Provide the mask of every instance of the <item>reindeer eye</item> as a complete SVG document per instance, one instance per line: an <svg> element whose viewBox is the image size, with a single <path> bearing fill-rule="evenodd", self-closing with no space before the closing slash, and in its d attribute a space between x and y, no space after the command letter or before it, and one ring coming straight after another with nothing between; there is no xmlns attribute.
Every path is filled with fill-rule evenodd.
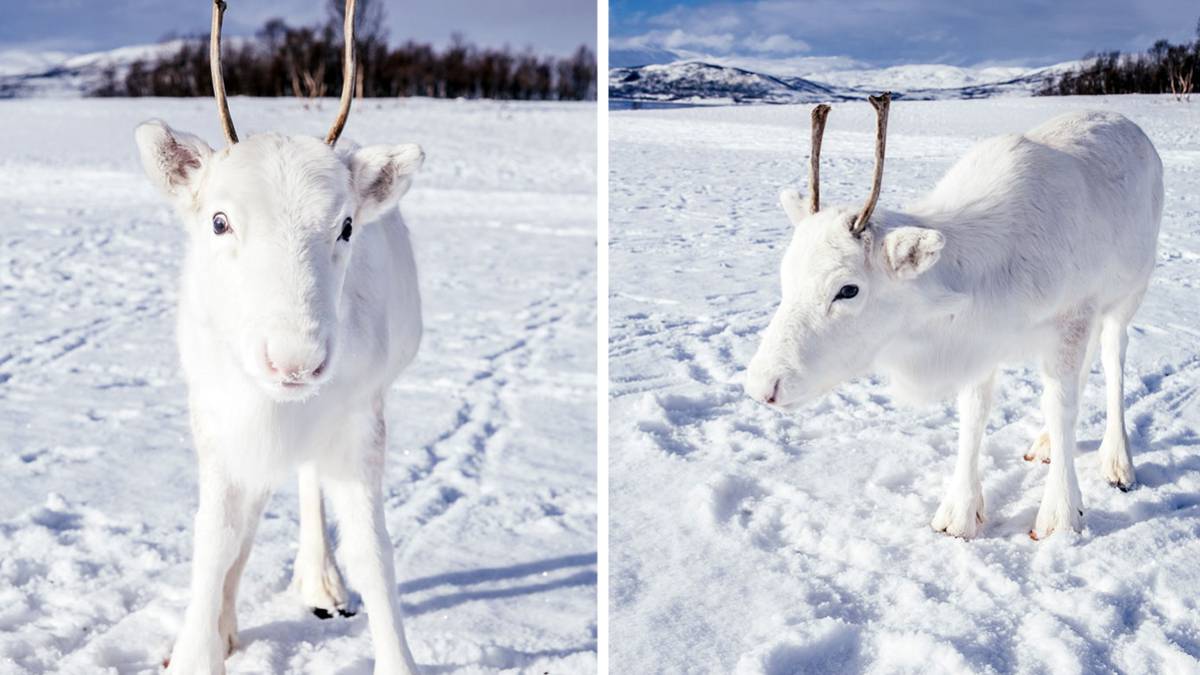
<svg viewBox="0 0 1200 675"><path fill-rule="evenodd" d="M212 221L214 234L219 235L223 235L229 231L229 227L227 217L224 213L218 212L213 217Z"/></svg>
<svg viewBox="0 0 1200 675"><path fill-rule="evenodd" d="M348 242L352 234L352 219L348 217L344 221L342 230L339 236L339 240Z"/></svg>
<svg viewBox="0 0 1200 675"><path fill-rule="evenodd" d="M845 285L841 287L835 296L834 301L853 298L858 294L859 290L858 286L851 284L849 285Z"/></svg>

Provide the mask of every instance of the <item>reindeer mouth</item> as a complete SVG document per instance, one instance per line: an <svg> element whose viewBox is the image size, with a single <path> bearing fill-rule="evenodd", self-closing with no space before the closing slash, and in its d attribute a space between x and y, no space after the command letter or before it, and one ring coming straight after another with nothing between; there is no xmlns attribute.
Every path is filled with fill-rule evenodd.
<svg viewBox="0 0 1200 675"><path fill-rule="evenodd" d="M802 400L794 399L792 400L776 400L775 402L766 404L768 407L776 410L782 413L792 413L803 407L804 402Z"/></svg>
<svg viewBox="0 0 1200 675"><path fill-rule="evenodd" d="M294 402L306 400L316 395L328 381L326 374L328 370L328 366L324 366L308 375L276 374L258 379L260 385L271 398L279 402Z"/></svg>
<svg viewBox="0 0 1200 675"><path fill-rule="evenodd" d="M316 395L322 387L323 381L300 381L271 379L261 382L262 387L270 398L278 403L297 403L307 401Z"/></svg>

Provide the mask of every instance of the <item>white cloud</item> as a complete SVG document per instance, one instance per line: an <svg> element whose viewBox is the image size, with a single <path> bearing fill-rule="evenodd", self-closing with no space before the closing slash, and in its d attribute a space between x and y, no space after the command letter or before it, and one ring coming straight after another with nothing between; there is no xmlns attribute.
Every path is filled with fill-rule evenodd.
<svg viewBox="0 0 1200 675"><path fill-rule="evenodd" d="M729 51L735 41L734 35L728 33L708 35L698 35L687 33L680 29L674 29L667 34L663 41L663 46L668 48L707 49L722 52Z"/></svg>
<svg viewBox="0 0 1200 675"><path fill-rule="evenodd" d="M810 51L811 47L808 43L785 34L777 33L764 38L754 35L744 39L741 43L744 49L758 53L785 54L792 54Z"/></svg>
<svg viewBox="0 0 1200 675"><path fill-rule="evenodd" d="M668 31L657 30L633 36L618 38L614 37L610 41L610 48L660 48L674 50L685 50L712 53L724 53L730 51L737 41L730 33L712 34L693 34L680 29Z"/></svg>
<svg viewBox="0 0 1200 675"><path fill-rule="evenodd" d="M715 64L735 67L776 76L794 76L820 80L813 75L822 75L826 73L871 68L870 64L843 56L804 56L774 57L769 55L760 57L731 55L706 59Z"/></svg>

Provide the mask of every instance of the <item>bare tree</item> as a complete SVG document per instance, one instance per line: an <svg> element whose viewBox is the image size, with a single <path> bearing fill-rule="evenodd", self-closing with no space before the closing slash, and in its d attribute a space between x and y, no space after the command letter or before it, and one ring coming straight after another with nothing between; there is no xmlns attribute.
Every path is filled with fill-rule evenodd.
<svg viewBox="0 0 1200 675"><path fill-rule="evenodd" d="M363 29L354 36L356 63L353 91L356 97L414 96L529 100L594 100L597 86L596 60L593 51L584 45L566 57L539 56L530 49L515 55L509 47L477 47L457 33L443 50L411 41L393 48L386 43L383 0L357 0L356 25ZM291 96L307 101L342 90L343 19L306 27L291 27L279 18L269 20L256 32L256 39L224 46L225 86L230 95ZM115 69L99 82L93 95L164 96L208 96L212 90L208 35L181 38L179 47L132 65L124 74ZM330 15L340 11L344 0L329 0Z"/></svg>

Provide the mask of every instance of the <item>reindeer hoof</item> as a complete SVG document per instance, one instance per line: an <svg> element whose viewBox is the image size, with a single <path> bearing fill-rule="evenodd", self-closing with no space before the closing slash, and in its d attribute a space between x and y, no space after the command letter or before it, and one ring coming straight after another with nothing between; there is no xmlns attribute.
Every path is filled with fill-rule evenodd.
<svg viewBox="0 0 1200 675"><path fill-rule="evenodd" d="M333 618L334 614L322 607L314 607L309 609L318 619L325 620ZM341 608L337 608L336 611L340 617L347 618L355 616L357 612Z"/></svg>

